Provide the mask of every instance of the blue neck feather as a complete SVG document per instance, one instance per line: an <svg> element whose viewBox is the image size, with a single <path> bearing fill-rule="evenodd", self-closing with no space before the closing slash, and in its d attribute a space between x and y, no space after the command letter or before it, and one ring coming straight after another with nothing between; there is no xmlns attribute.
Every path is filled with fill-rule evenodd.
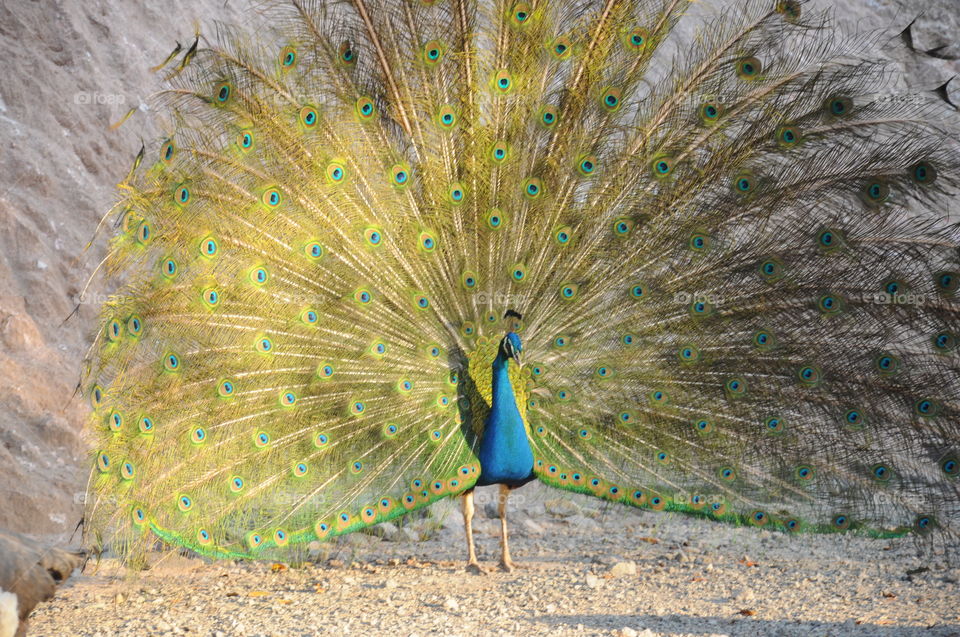
<svg viewBox="0 0 960 637"><path fill-rule="evenodd" d="M478 455L481 466L481 474L478 484L484 485L502 483L512 485L522 484L532 479L533 457L522 418L518 409L508 373L508 360L501 352L494 361L492 367L492 403L490 413L486 421Z"/></svg>

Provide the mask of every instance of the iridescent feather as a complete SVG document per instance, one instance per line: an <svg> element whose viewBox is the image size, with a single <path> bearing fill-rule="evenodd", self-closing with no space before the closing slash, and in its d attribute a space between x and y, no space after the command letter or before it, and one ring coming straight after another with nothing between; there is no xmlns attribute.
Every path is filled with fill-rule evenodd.
<svg viewBox="0 0 960 637"><path fill-rule="evenodd" d="M742 2L710 23L668 63L662 49L688 0L523 2L290 0L266 5L263 19L283 37L277 46L226 28L186 53L161 96L170 135L155 142L121 187L119 227L103 270L123 287L104 308L84 379L96 442L87 522L95 534L129 557L150 547L154 536L211 556L264 558L284 555L291 546L352 532L471 489L483 471L476 454L491 407L491 366L506 331L522 338L524 366L509 362L509 378L535 460L532 470L545 484L635 506L787 531L857 531L883 537L912 534L930 541L957 534L960 523L960 378L958 374L960 231L944 215L946 197L957 184L958 148L935 102L877 96L891 81L884 66L868 59L872 38L836 35L828 18L792 0Z"/></svg>

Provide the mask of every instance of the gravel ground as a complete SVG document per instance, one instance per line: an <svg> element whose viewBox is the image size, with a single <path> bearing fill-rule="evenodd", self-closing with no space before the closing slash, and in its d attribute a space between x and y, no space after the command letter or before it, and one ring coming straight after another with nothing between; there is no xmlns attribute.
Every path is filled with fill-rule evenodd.
<svg viewBox="0 0 960 637"><path fill-rule="evenodd" d="M498 524L491 504L480 504L475 525L479 557L491 571L477 576L465 572L462 522L452 503L430 517L380 529L381 535L355 534L313 550L304 564L210 562L173 553L158 554L151 569L135 575L123 572L112 558L90 565L33 615L31 635L163 635L299 635L385 633L402 635L563 634L644 636L795 635L960 636L960 587L957 572L935 567L919 557L911 541L809 536L790 538L774 532L729 528L703 521L608 506L579 496L568 497L530 486L511 498L512 553L521 568L513 573L499 572ZM490 502L492 492L477 493Z"/></svg>

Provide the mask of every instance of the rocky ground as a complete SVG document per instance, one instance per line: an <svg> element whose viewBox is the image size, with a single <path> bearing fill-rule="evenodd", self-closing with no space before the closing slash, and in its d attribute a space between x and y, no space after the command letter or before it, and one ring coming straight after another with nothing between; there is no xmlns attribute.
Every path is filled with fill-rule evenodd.
<svg viewBox="0 0 960 637"><path fill-rule="evenodd" d="M916 555L913 543L818 536L789 538L778 533L726 527L667 515L614 508L580 497L542 500L536 487L523 487L535 492L511 506L512 554L522 568L509 574L497 569L499 526L491 503L475 522L480 560L492 570L481 576L465 573L462 521L457 511L384 530L385 537L355 534L315 552L305 565L208 562L173 554L158 556L153 568L131 579L109 560L94 564L34 614L32 635L196 635L203 636L365 634L420 635L553 634L703 637L725 635L929 637L960 636L959 573L936 568ZM414 543L411 538L426 535L431 539Z"/></svg>

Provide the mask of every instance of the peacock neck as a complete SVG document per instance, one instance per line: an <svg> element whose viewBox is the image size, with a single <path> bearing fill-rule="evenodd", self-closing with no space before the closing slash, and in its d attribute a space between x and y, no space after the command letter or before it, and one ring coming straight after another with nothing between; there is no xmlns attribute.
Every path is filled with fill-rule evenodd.
<svg viewBox="0 0 960 637"><path fill-rule="evenodd" d="M522 421L516 401L508 371L508 359L502 353L497 356L492 365L492 400L491 411L499 413L506 417L510 421L519 421L522 428Z"/></svg>
<svg viewBox="0 0 960 637"><path fill-rule="evenodd" d="M522 418L516 402L508 371L508 359L501 354L497 356L492 365L492 400L490 413L486 422L478 454L481 465L481 473L480 484L522 484L532 478L533 457Z"/></svg>

